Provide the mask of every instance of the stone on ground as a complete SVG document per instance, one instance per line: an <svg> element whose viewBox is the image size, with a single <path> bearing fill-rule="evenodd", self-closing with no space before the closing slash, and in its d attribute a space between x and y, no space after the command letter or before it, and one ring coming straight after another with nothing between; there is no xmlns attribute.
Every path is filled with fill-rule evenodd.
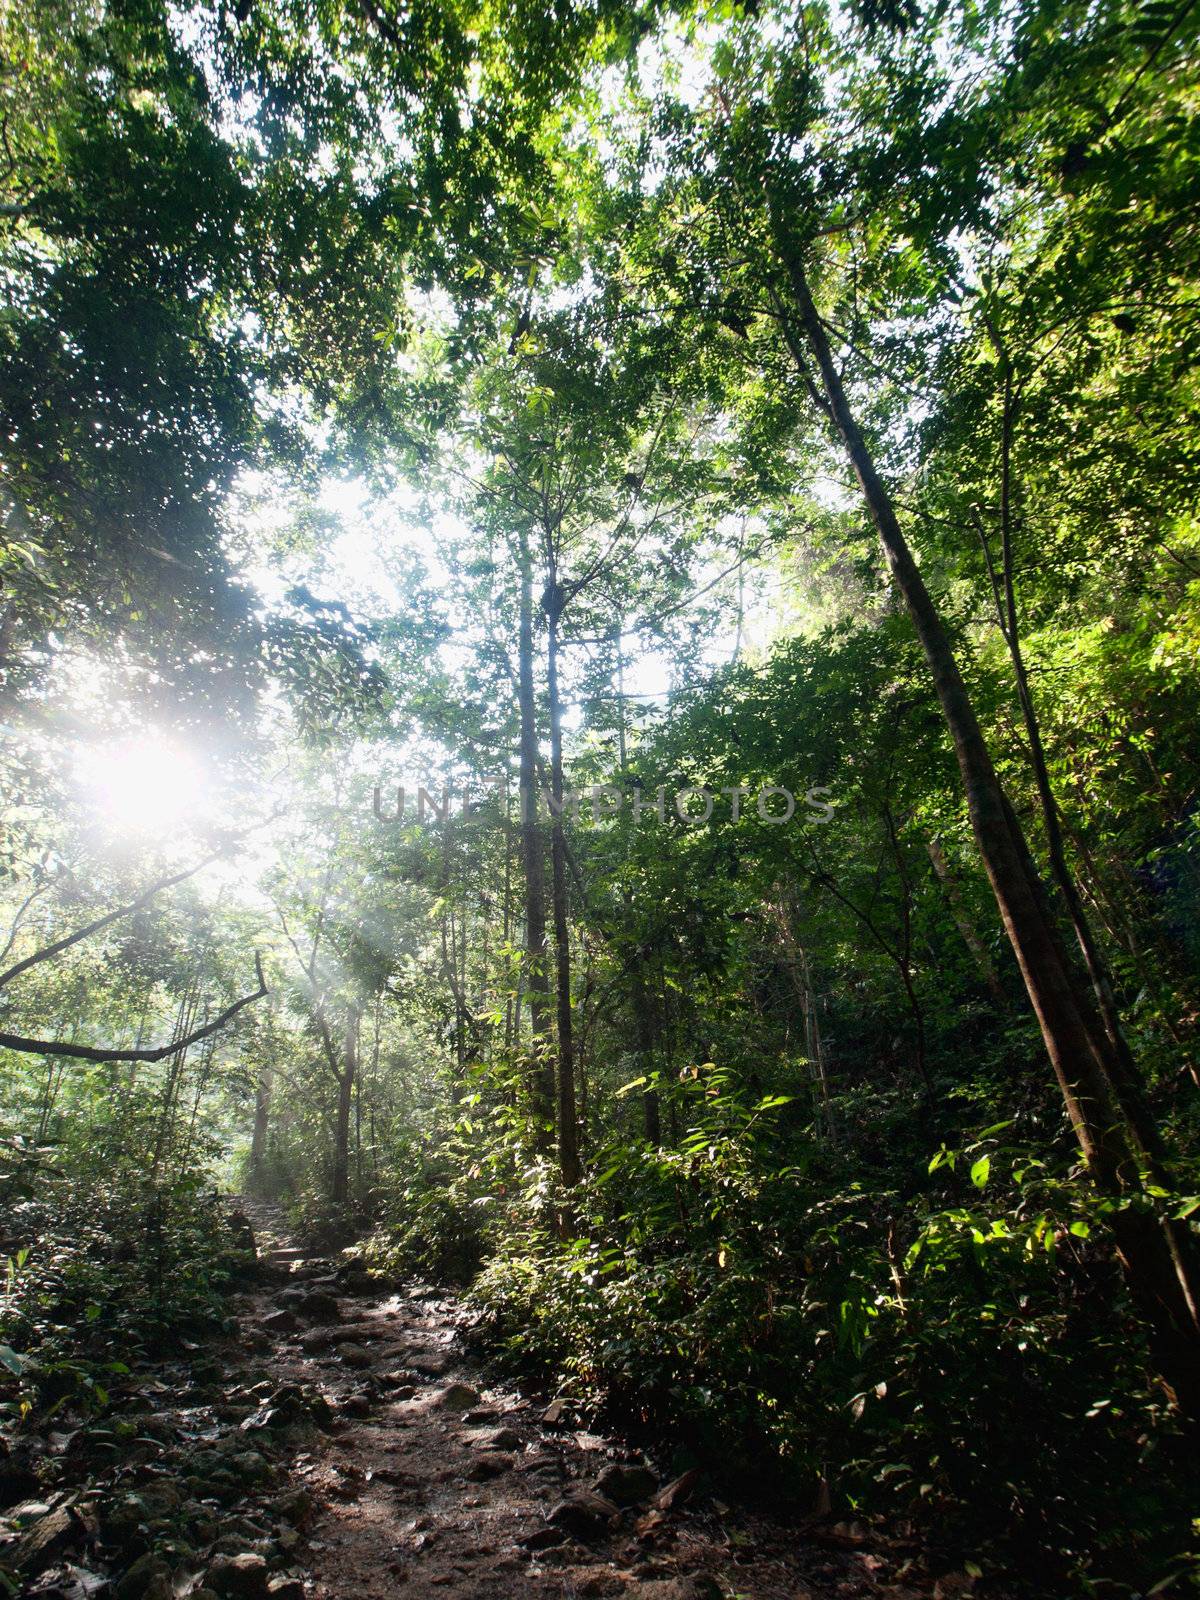
<svg viewBox="0 0 1200 1600"><path fill-rule="evenodd" d="M435 1402L443 1408L460 1411L468 1409L480 1399L478 1391L469 1385L455 1381L439 1392Z"/></svg>

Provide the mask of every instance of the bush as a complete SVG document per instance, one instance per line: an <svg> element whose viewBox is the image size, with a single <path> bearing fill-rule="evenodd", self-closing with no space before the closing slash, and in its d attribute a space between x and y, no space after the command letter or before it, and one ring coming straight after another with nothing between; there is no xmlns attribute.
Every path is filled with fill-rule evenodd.
<svg viewBox="0 0 1200 1600"><path fill-rule="evenodd" d="M108 1404L106 1382L129 1371L133 1361L175 1348L180 1332L214 1326L220 1318L227 1288L246 1267L217 1196L198 1171L154 1184L128 1166L113 1167L103 1178L56 1164L41 1174L38 1190L9 1208L6 1221L7 1291L0 1309L0 1358L16 1381L4 1408L15 1420L70 1405L84 1414Z"/></svg>
<svg viewBox="0 0 1200 1600"><path fill-rule="evenodd" d="M1095 1574L1141 1586L1163 1577L1161 1552L1186 1548L1197 1477L1161 1395L1147 1388L1141 1327L1129 1312L1072 1172L1051 1172L991 1130L961 1159L945 1151L925 1186L902 1202L894 1188L837 1187L837 1158L827 1152L788 1164L782 1099L745 1100L715 1069L681 1096L685 1131L676 1150L614 1149L596 1178L572 1194L577 1227L564 1236L539 1196L510 1202L494 1252L472 1289L477 1337L501 1368L535 1370L611 1418L681 1440L744 1487L747 1472L804 1509L830 1494L835 1507L921 1519L929 1545L951 1563L988 1558L1067 1592L1087 1591Z"/></svg>
<svg viewBox="0 0 1200 1600"><path fill-rule="evenodd" d="M448 1158L426 1158L418 1165L410 1159L409 1171L398 1173L394 1182L379 1198L380 1218L364 1245L364 1257L370 1266L389 1275L417 1274L442 1283L465 1284L477 1272L483 1259L484 1241L481 1225L482 1208L471 1192L471 1184L455 1178L457 1168Z"/></svg>

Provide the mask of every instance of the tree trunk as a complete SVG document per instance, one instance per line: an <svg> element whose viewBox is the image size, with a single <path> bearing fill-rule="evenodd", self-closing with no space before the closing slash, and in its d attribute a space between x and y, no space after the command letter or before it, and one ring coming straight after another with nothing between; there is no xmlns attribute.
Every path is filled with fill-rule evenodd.
<svg viewBox="0 0 1200 1600"><path fill-rule="evenodd" d="M533 664L532 572L527 533L523 529L520 536L521 585L520 592L518 693L520 725L520 782L521 844L525 882L525 907L526 985L529 997L532 1067L530 1077L530 1099L536 1149L546 1153L551 1147L554 1122L554 1068L548 1052L549 991L546 964L545 870L542 833L539 821L537 783L537 732Z"/></svg>
<svg viewBox="0 0 1200 1600"><path fill-rule="evenodd" d="M627 745L623 638L622 634L623 618L619 613L616 624L617 707L618 757L620 771L623 777L627 764Z"/></svg>
<svg viewBox="0 0 1200 1600"><path fill-rule="evenodd" d="M249 1159L248 1186L252 1192L259 1192L263 1186L273 1081L272 1069L268 1066L261 1070L256 1084L253 1131Z"/></svg>
<svg viewBox="0 0 1200 1600"><path fill-rule="evenodd" d="M1004 993L990 955L976 928L963 898L960 887L938 839L932 835L926 838L926 848L932 867L941 887L956 926L982 977L995 1003L1002 1008L1006 1005Z"/></svg>
<svg viewBox="0 0 1200 1600"><path fill-rule="evenodd" d="M814 1113L816 1121L823 1125L832 1146L838 1143L837 1127L830 1095L827 1064L807 954L795 931L795 921L785 892L779 888L776 909L787 955L787 964L793 987L800 1003L804 1025L805 1050L814 1086Z"/></svg>
<svg viewBox="0 0 1200 1600"><path fill-rule="evenodd" d="M1139 1074L1121 1024L1106 962L1097 943L1065 851L1059 813L1051 783L1043 739L1020 640L1012 550L1012 462L1016 401L1011 360L996 327L988 320L988 330L1001 362L1003 389L1000 506L1002 564L1000 579L996 574L985 527L978 519L979 533L992 585L1000 629L1010 653L1026 732L1045 833L1051 872L1065 905L1091 982L1094 1004L1107 1034L1111 1059L1107 1067L1118 1101L1143 1152L1159 1164L1166 1153L1144 1097ZM1161 1170L1154 1175L1161 1182Z"/></svg>
<svg viewBox="0 0 1200 1600"><path fill-rule="evenodd" d="M331 1200L338 1205L346 1204L349 1196L349 1151L351 1116L357 1070L357 1062L359 1007L352 1002L347 1008L344 1054L341 1070L339 1074L331 1192Z"/></svg>
<svg viewBox="0 0 1200 1600"><path fill-rule="evenodd" d="M580 1165L575 1083L565 830L563 821L564 791L562 733L558 673L558 629L562 597L552 569L545 602L548 620L547 684L548 688L551 746L552 852L552 900L555 935L558 1063L558 1147L561 1178L568 1188L579 1182Z"/></svg>
<svg viewBox="0 0 1200 1600"><path fill-rule="evenodd" d="M819 371L826 412L847 452L897 585L928 661L962 775L973 830L1053 1068L1088 1168L1100 1192L1111 1196L1140 1194L1142 1156L1114 1089L1112 1044L1086 988L1070 965L1033 869L1028 845L1000 783L947 633L897 520L891 498L878 475L849 403L803 268L797 257L787 256L787 266L804 339ZM1189 1410L1200 1411L1200 1313L1183 1230L1148 1213L1128 1210L1113 1212L1112 1228L1130 1288L1150 1324L1159 1368Z"/></svg>
<svg viewBox="0 0 1200 1600"><path fill-rule="evenodd" d="M187 1041L198 1007L198 987L192 983L185 992L178 1010L174 1036L181 1043L170 1057L161 1100L151 1166L151 1177L156 1180L169 1148L171 1126L177 1097L187 1057Z"/></svg>
<svg viewBox="0 0 1200 1600"><path fill-rule="evenodd" d="M924 1013L914 979L912 960L912 890L890 805L884 802L883 817L901 889L901 945L896 957L896 962L914 1023L917 1070L924 1083L929 1087Z"/></svg>
<svg viewBox="0 0 1200 1600"><path fill-rule="evenodd" d="M650 999L643 977L636 964L636 958L631 970L633 1010L640 1067L643 1075L649 1080L656 1069L655 1056L655 1028ZM657 1148L662 1144L661 1111L658 1090L648 1081L642 1096L644 1137L651 1146Z"/></svg>
<svg viewBox="0 0 1200 1600"><path fill-rule="evenodd" d="M512 837L510 803L506 779L504 794L504 872L502 936L505 952L511 948L512 936ZM514 1013L520 1003L519 997L520 973L517 982L517 997L508 987L508 969L503 969L505 985L504 1046L506 1052L514 1046Z"/></svg>

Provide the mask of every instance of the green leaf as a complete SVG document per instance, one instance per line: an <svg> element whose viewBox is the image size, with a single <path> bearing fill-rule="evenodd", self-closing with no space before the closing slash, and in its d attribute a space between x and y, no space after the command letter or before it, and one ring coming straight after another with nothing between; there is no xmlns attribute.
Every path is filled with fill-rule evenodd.
<svg viewBox="0 0 1200 1600"><path fill-rule="evenodd" d="M1003 1121L996 1123L985 1129L978 1136L979 1143L990 1137L1012 1126L1014 1119L1008 1119Z"/></svg>

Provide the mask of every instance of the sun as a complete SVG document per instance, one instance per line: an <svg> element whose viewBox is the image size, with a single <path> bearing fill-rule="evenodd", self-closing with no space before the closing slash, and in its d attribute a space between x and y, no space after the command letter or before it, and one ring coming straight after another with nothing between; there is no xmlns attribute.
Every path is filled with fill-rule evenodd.
<svg viewBox="0 0 1200 1600"><path fill-rule="evenodd" d="M170 835L197 815L204 805L207 786L203 767L192 752L169 737L143 735L81 749L76 765L76 777L87 805L117 831L142 837Z"/></svg>

